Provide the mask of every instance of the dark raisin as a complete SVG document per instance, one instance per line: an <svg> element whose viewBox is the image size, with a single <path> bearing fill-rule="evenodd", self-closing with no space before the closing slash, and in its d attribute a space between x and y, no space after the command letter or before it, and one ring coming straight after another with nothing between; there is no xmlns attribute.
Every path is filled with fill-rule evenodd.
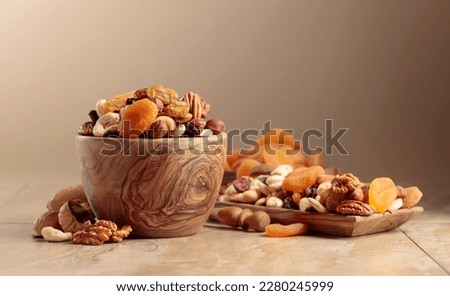
<svg viewBox="0 0 450 296"><path fill-rule="evenodd" d="M294 202L292 196L289 196L285 198L283 202L284 203L283 207L289 209L298 209L298 207Z"/></svg>
<svg viewBox="0 0 450 296"><path fill-rule="evenodd" d="M88 115L89 115L90 119L91 117L92 125L94 126L96 122L99 118L98 114L97 114L96 110L91 110Z"/></svg>

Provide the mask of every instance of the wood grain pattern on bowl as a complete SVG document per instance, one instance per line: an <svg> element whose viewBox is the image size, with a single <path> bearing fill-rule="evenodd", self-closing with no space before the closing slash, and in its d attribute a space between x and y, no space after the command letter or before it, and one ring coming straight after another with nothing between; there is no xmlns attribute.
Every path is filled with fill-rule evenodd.
<svg viewBox="0 0 450 296"><path fill-rule="evenodd" d="M111 220L120 225L128 224L132 226L134 236L143 237L173 237L193 235L198 232L206 221L215 203L222 180L226 149L226 134L219 136L182 138L140 139L108 138L81 136L75 137L82 179L88 200L97 218Z"/></svg>

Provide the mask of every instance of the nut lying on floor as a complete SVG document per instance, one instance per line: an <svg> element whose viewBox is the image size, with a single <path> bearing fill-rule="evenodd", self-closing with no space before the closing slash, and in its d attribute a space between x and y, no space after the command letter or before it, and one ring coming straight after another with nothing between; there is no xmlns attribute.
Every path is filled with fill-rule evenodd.
<svg viewBox="0 0 450 296"><path fill-rule="evenodd" d="M97 220L88 202L82 185L76 185L59 190L49 201L47 205L48 211L44 212L33 224L33 236L37 237L42 236L46 241L53 242L71 241L76 244L97 245L105 243L119 243L130 234L132 230L131 226L125 225L120 230L114 222L106 220Z"/></svg>
<svg viewBox="0 0 450 296"><path fill-rule="evenodd" d="M72 239L72 233L68 232L64 232L58 229L54 228L50 226L47 226L42 229L41 233L45 240L49 242L59 242L68 241Z"/></svg>
<svg viewBox="0 0 450 296"><path fill-rule="evenodd" d="M73 237L73 243L77 244L92 245L100 245L104 243L119 243L130 234L132 230L131 226L127 225L123 226L120 230L114 222L106 220L98 220L95 224L91 225L87 225L84 229L76 232Z"/></svg>
<svg viewBox="0 0 450 296"><path fill-rule="evenodd" d="M217 222L234 227L240 227L245 230L250 229L260 232L264 232L266 226L270 224L270 216L266 213L262 211L258 211L254 212L248 209L243 210L238 207L225 207L223 208L214 208L209 218L210 219Z"/></svg>

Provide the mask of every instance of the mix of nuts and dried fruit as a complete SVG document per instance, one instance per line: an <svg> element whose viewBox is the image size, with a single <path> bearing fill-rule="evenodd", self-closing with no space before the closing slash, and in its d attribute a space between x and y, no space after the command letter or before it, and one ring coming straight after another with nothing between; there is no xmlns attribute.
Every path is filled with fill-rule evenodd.
<svg viewBox="0 0 450 296"><path fill-rule="evenodd" d="M224 122L219 119L207 119L211 106L205 99L193 92L188 92L181 99L175 90L162 85L158 85L131 91L109 99L102 99L97 102L94 109L89 112L90 120L78 128L78 134L82 135L103 137L110 136L117 136L127 138L143 137L148 138L179 137L184 136L206 136L218 134L224 131L225 127Z"/></svg>
<svg viewBox="0 0 450 296"><path fill-rule="evenodd" d="M255 176L242 176L232 181L230 185L224 189L218 200L225 202L245 203L269 207L293 209L305 212L334 213L348 215L368 216L377 213L391 212L404 208L411 208L419 202L422 196L421 192L416 186L405 188L397 185L388 177L376 178L370 182L361 182L357 177L350 173L334 175L325 174L324 169L320 166L303 167L294 169L288 165L279 165L268 174L262 174Z"/></svg>
<svg viewBox="0 0 450 296"><path fill-rule="evenodd" d="M405 188L395 184L391 178L385 177L376 178L369 182L362 182L351 173L331 175L325 173L324 169L320 166L302 167L294 169L289 165L276 166L269 174L259 174L251 176L241 176L231 182L226 188L222 188L218 201L228 204L236 203L238 209L239 204L248 204L265 207L290 209L308 213L331 213L345 215L370 216L375 213L395 212L400 209L412 208L422 199L422 192L415 186ZM265 231L268 237L283 237L303 234L307 231L308 225L301 223L296 223L288 225L270 224L270 215L266 220L264 228L252 228L257 231ZM239 219L239 215L248 210L233 210L234 206L229 206L220 209L211 220L235 227L241 227L245 230L249 227Z"/></svg>
<svg viewBox="0 0 450 296"><path fill-rule="evenodd" d="M415 186L406 188L396 185L393 180L387 177L376 178L370 182L363 182L351 173L340 174L338 169L324 166L323 156L319 153L306 156L302 151L300 143L286 130L276 128L258 138L254 147L244 153L236 149L227 157L224 170L235 173L236 179L222 189L218 201L250 204L260 206L291 209L305 212L332 213L344 215L370 216L375 213L393 212L399 209L410 208L416 205L422 197L422 192ZM174 90L161 85L138 89L112 98L99 100L94 109L89 114L91 121L86 122L77 130L80 135L104 137L109 136L132 138L142 137L148 138L209 136L219 134L225 130L225 124L219 119L206 119L211 108L209 103L194 92L188 92L180 99ZM33 235L37 237L43 236L47 241L71 241L76 244L99 245L105 243L118 243L132 232L130 225L123 225L121 229L112 221L100 220L96 219L87 201L82 184L61 190L48 202L47 209L33 224ZM297 223L288 225L272 224L269 214L261 210L255 212L234 205L222 208L215 208L209 218L220 223L245 230L250 229L265 233L270 237L283 237L304 234L308 228L307 224Z"/></svg>
<svg viewBox="0 0 450 296"><path fill-rule="evenodd" d="M331 213L345 215L369 216L375 213L393 212L399 209L411 208L417 204L422 197L422 192L415 186L405 188L397 185L388 177L375 178L370 182L363 182L356 176L351 173L340 173L338 169L324 166L322 154L314 154L307 157L302 152L299 141L295 141L292 135L285 130L277 128L262 136L258 139L254 149L247 153L242 153L236 149L228 158L225 169L234 173L236 178L227 185L222 187L218 201L222 202L253 205L276 208L283 208L311 213ZM301 223L296 223L291 225L281 225L269 224L264 230L268 236L277 236L281 237L302 234L306 232L307 226ZM226 222L224 224L235 226Z"/></svg>

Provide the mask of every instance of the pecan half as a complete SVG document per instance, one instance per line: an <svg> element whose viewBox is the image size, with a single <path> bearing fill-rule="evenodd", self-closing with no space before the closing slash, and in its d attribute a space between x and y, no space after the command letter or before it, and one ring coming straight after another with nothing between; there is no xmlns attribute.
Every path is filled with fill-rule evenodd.
<svg viewBox="0 0 450 296"><path fill-rule="evenodd" d="M189 113L194 117L191 118L196 119L205 119L207 116L210 110L210 104L208 103L202 98L197 94L193 92L187 92L182 99L182 101L184 101L188 103L190 107L189 109Z"/></svg>
<svg viewBox="0 0 450 296"><path fill-rule="evenodd" d="M374 210L370 205L357 200L344 200L337 206L336 211L337 213L345 215L354 215L365 216L369 216L374 213Z"/></svg>

